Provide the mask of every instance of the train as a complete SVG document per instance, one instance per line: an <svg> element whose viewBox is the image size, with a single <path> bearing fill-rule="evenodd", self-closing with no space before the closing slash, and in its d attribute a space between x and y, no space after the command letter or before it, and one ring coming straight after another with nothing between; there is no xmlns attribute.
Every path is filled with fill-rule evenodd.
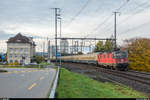
<svg viewBox="0 0 150 100"><path fill-rule="evenodd" d="M128 70L129 63L128 58L128 53L127 51L119 50L118 51L104 52L99 52L87 54L80 55L64 56L58 57L58 61L60 58L62 62L80 63L87 64L93 64L97 66L106 68L119 70L124 71Z"/></svg>

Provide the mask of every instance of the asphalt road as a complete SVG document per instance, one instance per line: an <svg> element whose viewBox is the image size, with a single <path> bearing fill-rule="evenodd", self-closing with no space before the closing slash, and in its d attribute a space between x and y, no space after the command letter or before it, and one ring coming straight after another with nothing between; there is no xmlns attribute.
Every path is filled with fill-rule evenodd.
<svg viewBox="0 0 150 100"><path fill-rule="evenodd" d="M42 70L29 68L19 68L21 69L15 68L7 68L8 72L4 73L0 73L0 98L33 98L48 98L49 93L54 79L55 78L56 70L51 68L47 68ZM5 67L4 69L6 69Z"/></svg>

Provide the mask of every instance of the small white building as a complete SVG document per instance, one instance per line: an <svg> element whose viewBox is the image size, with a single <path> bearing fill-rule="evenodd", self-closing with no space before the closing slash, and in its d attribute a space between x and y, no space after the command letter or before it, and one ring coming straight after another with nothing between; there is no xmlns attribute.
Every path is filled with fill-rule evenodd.
<svg viewBox="0 0 150 100"><path fill-rule="evenodd" d="M17 62L20 64L25 63L31 63L31 60L35 54L35 42L34 42L32 37L27 37L20 34L22 33L18 33L17 35L8 39L7 44L7 59L8 63L12 63Z"/></svg>

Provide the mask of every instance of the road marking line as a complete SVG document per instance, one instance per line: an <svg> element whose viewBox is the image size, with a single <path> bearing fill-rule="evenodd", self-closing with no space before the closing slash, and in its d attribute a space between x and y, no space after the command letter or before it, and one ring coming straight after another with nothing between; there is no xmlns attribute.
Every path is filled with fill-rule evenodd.
<svg viewBox="0 0 150 100"><path fill-rule="evenodd" d="M30 90L35 86L36 86L36 83L34 83L27 89Z"/></svg>
<svg viewBox="0 0 150 100"><path fill-rule="evenodd" d="M40 80L43 80L44 78L45 77L40 77Z"/></svg>
<svg viewBox="0 0 150 100"><path fill-rule="evenodd" d="M37 72L39 70L34 70L34 72Z"/></svg>
<svg viewBox="0 0 150 100"><path fill-rule="evenodd" d="M7 72L7 74L10 74L12 72Z"/></svg>
<svg viewBox="0 0 150 100"><path fill-rule="evenodd" d="M17 74L18 72L19 71L15 71L13 72Z"/></svg>
<svg viewBox="0 0 150 100"><path fill-rule="evenodd" d="M24 72L26 71L22 71L20 72Z"/></svg>

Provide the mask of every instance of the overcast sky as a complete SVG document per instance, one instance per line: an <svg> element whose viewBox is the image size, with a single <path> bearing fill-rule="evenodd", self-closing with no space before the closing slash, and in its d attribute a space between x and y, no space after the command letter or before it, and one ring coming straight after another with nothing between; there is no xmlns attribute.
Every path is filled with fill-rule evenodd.
<svg viewBox="0 0 150 100"><path fill-rule="evenodd" d="M0 0L0 31L1 47L0 51L6 51L6 45L4 41L8 39L9 37L13 36L19 32L23 34L28 36L39 37L45 37L54 38L55 34L54 27L55 26L54 21L54 10L50 9L56 7L61 9L62 25L62 37L86 37L84 36L91 37L108 38L113 35L114 29L114 16L113 12L116 11L120 12L120 14L117 14L117 40L118 44L122 44L123 39L128 39L134 37L150 37L150 0ZM37 43L41 40L37 39Z"/></svg>

